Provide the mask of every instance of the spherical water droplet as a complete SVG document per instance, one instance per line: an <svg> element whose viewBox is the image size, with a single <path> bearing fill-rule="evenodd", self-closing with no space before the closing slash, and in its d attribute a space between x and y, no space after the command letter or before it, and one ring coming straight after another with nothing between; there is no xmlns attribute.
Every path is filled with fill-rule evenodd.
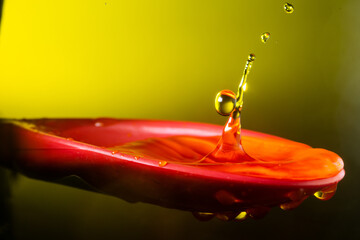
<svg viewBox="0 0 360 240"><path fill-rule="evenodd" d="M261 37L261 41L264 43L268 42L267 41L270 37L270 33L268 32L266 32L262 34Z"/></svg>
<svg viewBox="0 0 360 240"><path fill-rule="evenodd" d="M141 157L135 156L134 159L137 160Z"/></svg>
<svg viewBox="0 0 360 240"><path fill-rule="evenodd" d="M228 90L221 90L216 96L215 101L215 105L216 111L220 114L224 116L230 115L231 113L234 109L236 105L236 97L234 93L232 91Z"/></svg>
<svg viewBox="0 0 360 240"><path fill-rule="evenodd" d="M163 167L167 165L167 162L165 161L159 161L158 164L160 167Z"/></svg>
<svg viewBox="0 0 360 240"><path fill-rule="evenodd" d="M112 151L111 154L114 155L119 152L117 151Z"/></svg>
<svg viewBox="0 0 360 240"><path fill-rule="evenodd" d="M248 59L248 61L253 62L256 58L255 54L249 54Z"/></svg>
<svg viewBox="0 0 360 240"><path fill-rule="evenodd" d="M284 5L284 9L286 13L290 14L293 13L294 9L293 5L289 3L285 3Z"/></svg>

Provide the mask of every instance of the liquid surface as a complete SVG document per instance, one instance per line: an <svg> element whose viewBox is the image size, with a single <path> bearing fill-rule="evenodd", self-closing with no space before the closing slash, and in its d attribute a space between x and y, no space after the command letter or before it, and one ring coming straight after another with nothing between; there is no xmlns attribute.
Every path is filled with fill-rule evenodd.
<svg viewBox="0 0 360 240"><path fill-rule="evenodd" d="M214 133L212 136L178 135L160 137L153 134L142 133L140 138L138 130L142 127L130 127L127 122L120 123L122 127L117 127L118 121L104 119L100 121L89 120L87 121L77 120L61 121L51 120L23 121L16 123L22 127L35 131L53 135L72 141L76 141L106 149L113 155L122 155L126 154L142 159L148 159L156 161L159 167L166 167L171 164L189 165L198 168L204 168L228 173L265 178L295 180L311 180L327 178L337 175L343 168L343 162L337 154L323 149L312 148L307 145L278 137L270 135L247 131L242 135L241 144L242 149L239 155L222 153L226 156L220 161L217 155L215 160L209 153L214 153L224 135ZM332 193L334 189L325 189L314 196L325 199ZM248 157L243 157L241 153L245 153Z"/></svg>
<svg viewBox="0 0 360 240"><path fill-rule="evenodd" d="M315 149L303 144L279 138L260 138L247 136L243 136L242 144L246 152L252 158L236 159L241 162L213 162L211 158L207 158L205 162L203 158L217 146L220 136L208 137L182 136L175 136L164 138L151 138L140 141L130 142L110 149L142 158L152 159L158 161L160 166L163 161L167 164L183 164L225 172L247 176L278 179L299 180L309 180L320 179L334 176L342 170L343 164L341 160L336 154L324 149Z"/></svg>

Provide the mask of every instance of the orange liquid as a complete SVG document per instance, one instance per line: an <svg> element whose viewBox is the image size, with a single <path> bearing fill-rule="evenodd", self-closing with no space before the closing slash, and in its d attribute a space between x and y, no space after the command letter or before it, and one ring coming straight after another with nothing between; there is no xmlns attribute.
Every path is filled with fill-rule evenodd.
<svg viewBox="0 0 360 240"><path fill-rule="evenodd" d="M163 138L150 138L145 140L130 142L123 145L111 148L111 150L116 151L144 158L153 159L159 162L159 166L164 166L170 163L191 165L195 167L212 169L212 170L248 176L277 179L298 180L311 180L327 178L337 175L343 168L343 163L340 157L335 153L322 149L316 149L304 144L272 136L264 137L244 136L240 139L240 118L235 118L230 117L224 129L222 136L206 137L184 136L175 136Z"/></svg>

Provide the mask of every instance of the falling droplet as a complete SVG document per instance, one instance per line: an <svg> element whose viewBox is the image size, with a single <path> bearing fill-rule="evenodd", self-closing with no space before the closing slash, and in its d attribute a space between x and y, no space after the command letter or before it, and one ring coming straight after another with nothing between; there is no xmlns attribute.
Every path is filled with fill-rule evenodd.
<svg viewBox="0 0 360 240"><path fill-rule="evenodd" d="M256 58L255 54L249 54L248 59L249 62L253 62Z"/></svg>
<svg viewBox="0 0 360 240"><path fill-rule="evenodd" d="M158 164L160 167L163 167L167 165L167 162L165 161L159 161Z"/></svg>
<svg viewBox="0 0 360 240"><path fill-rule="evenodd" d="M316 198L321 199L323 198L324 194L322 191L317 191L319 192L315 192L314 195Z"/></svg>
<svg viewBox="0 0 360 240"><path fill-rule="evenodd" d="M247 212L245 211L241 212L240 211L239 215L235 217L236 222L237 221L241 221L245 220L247 216Z"/></svg>
<svg viewBox="0 0 360 240"><path fill-rule="evenodd" d="M95 127L102 127L103 125L103 123L101 122L96 122L95 125Z"/></svg>
<svg viewBox="0 0 360 240"><path fill-rule="evenodd" d="M284 9L286 13L290 14L294 12L294 8L292 4L288 3L285 3L284 5Z"/></svg>
<svg viewBox="0 0 360 240"><path fill-rule="evenodd" d="M322 190L315 193L314 194L315 197L321 200L328 200L333 197L335 193L337 188L337 184L334 185L323 189Z"/></svg>
<svg viewBox="0 0 360 240"><path fill-rule="evenodd" d="M270 33L268 32L266 32L262 34L261 37L261 41L264 43L268 42L267 41L270 37Z"/></svg>

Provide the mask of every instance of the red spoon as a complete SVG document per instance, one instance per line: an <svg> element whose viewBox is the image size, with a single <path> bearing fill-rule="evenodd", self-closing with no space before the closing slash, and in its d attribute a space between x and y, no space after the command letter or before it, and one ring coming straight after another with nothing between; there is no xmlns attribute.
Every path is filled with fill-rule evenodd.
<svg viewBox="0 0 360 240"><path fill-rule="evenodd" d="M11 150L12 158L9 158L9 152L2 151L1 163L31 177L48 180L54 180L72 175L78 176L101 192L119 197L132 202L139 201L157 204L162 206L204 213L196 216L207 218L214 214L223 219L235 218L241 212L245 212L254 217L262 215L271 207L280 205L284 209L296 207L307 197L317 192L319 199L328 199L335 193L336 185L344 176L342 160L334 153L321 149L313 149L306 145L266 134L243 130L243 144L248 154L257 153L264 157L274 154L285 162L300 155L316 162L316 169L311 165L304 165L298 174L296 168L287 178L286 174L257 176L250 172L235 171L242 164L230 163L212 165L182 161L174 152L166 160L156 152L160 149L155 149L154 156L150 156L149 148L156 146L153 138L173 141L174 136L186 136L180 144L184 150L197 149L193 156L195 160L209 149L214 148L221 134L222 126L198 123L165 121L101 119L39 119L35 120L8 120L1 124L3 138L12 139L13 144ZM291 179L292 175L300 179ZM324 173L327 168L333 169ZM327 158L322 163L321 158ZM152 140L140 141L151 138ZM282 171L280 166L277 170Z"/></svg>

